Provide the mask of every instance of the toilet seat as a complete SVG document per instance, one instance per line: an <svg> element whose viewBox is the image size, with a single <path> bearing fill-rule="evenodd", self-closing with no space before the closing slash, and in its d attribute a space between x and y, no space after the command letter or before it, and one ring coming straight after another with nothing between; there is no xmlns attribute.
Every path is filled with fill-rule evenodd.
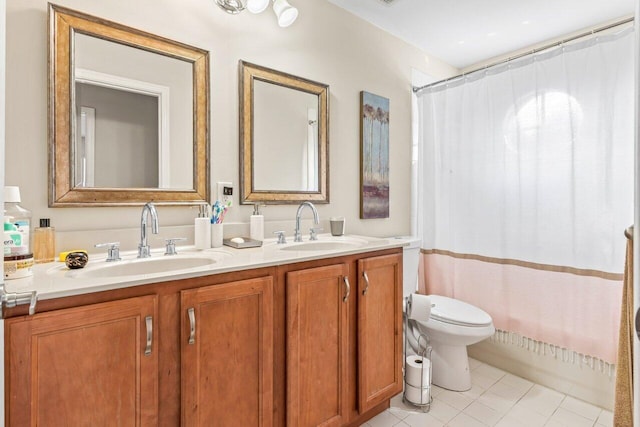
<svg viewBox="0 0 640 427"><path fill-rule="evenodd" d="M429 295L432 304L431 313L431 319L454 325L472 327L484 327L492 324L492 319L490 315L479 308L465 302L439 295Z"/></svg>

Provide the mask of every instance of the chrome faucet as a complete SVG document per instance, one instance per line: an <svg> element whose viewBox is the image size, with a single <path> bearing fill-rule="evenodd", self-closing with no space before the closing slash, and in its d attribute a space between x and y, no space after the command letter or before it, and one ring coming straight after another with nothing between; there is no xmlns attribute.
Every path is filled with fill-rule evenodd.
<svg viewBox="0 0 640 427"><path fill-rule="evenodd" d="M142 210L141 221L141 238L140 242L138 246L138 258L145 258L150 257L150 247L147 242L147 221L149 214L151 217L151 225L153 234L158 234L159 232L158 217L156 209L152 202L150 202L145 204Z"/></svg>
<svg viewBox="0 0 640 427"><path fill-rule="evenodd" d="M319 224L319 216L316 208L311 202L305 201L299 205L296 215L296 224L294 234L294 242L302 242L302 238L300 230L300 226L301 216L303 210L307 205L311 209L314 217L314 224L317 225Z"/></svg>

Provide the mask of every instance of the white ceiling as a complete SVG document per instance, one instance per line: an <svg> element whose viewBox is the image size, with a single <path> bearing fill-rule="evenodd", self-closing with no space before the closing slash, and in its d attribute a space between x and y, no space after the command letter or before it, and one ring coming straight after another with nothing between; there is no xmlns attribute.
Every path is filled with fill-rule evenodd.
<svg viewBox="0 0 640 427"><path fill-rule="evenodd" d="M580 30L633 14L635 1L631 0L394 0L390 5L381 0L328 0L339 6L453 66L463 68L490 58L507 53Z"/></svg>

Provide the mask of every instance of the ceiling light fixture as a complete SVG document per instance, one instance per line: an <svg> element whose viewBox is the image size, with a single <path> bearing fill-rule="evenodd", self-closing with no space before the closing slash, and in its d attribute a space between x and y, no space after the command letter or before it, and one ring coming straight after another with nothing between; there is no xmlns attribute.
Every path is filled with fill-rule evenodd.
<svg viewBox="0 0 640 427"><path fill-rule="evenodd" d="M268 6L271 0L215 0L216 4L227 13L235 15L246 9L250 12L256 14L263 12ZM290 5L287 0L273 0L273 10L276 15L279 27L288 27L298 18L298 9Z"/></svg>
<svg viewBox="0 0 640 427"><path fill-rule="evenodd" d="M276 14L279 26L282 27L287 27L291 25L297 18L298 14L298 10L294 7L289 4L287 0L274 0L273 7L274 13Z"/></svg>

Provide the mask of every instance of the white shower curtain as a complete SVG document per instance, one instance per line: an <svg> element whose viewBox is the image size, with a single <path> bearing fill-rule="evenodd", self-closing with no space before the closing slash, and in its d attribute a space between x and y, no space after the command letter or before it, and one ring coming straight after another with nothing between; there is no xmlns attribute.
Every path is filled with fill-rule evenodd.
<svg viewBox="0 0 640 427"><path fill-rule="evenodd" d="M624 264L624 230L633 220L633 117L634 113L633 38L631 28L615 35L600 36L536 54L418 92L420 150L419 201L427 292L453 296L481 306L493 316L496 327L611 361L615 360L621 281ZM609 333L605 339L598 333Z"/></svg>

